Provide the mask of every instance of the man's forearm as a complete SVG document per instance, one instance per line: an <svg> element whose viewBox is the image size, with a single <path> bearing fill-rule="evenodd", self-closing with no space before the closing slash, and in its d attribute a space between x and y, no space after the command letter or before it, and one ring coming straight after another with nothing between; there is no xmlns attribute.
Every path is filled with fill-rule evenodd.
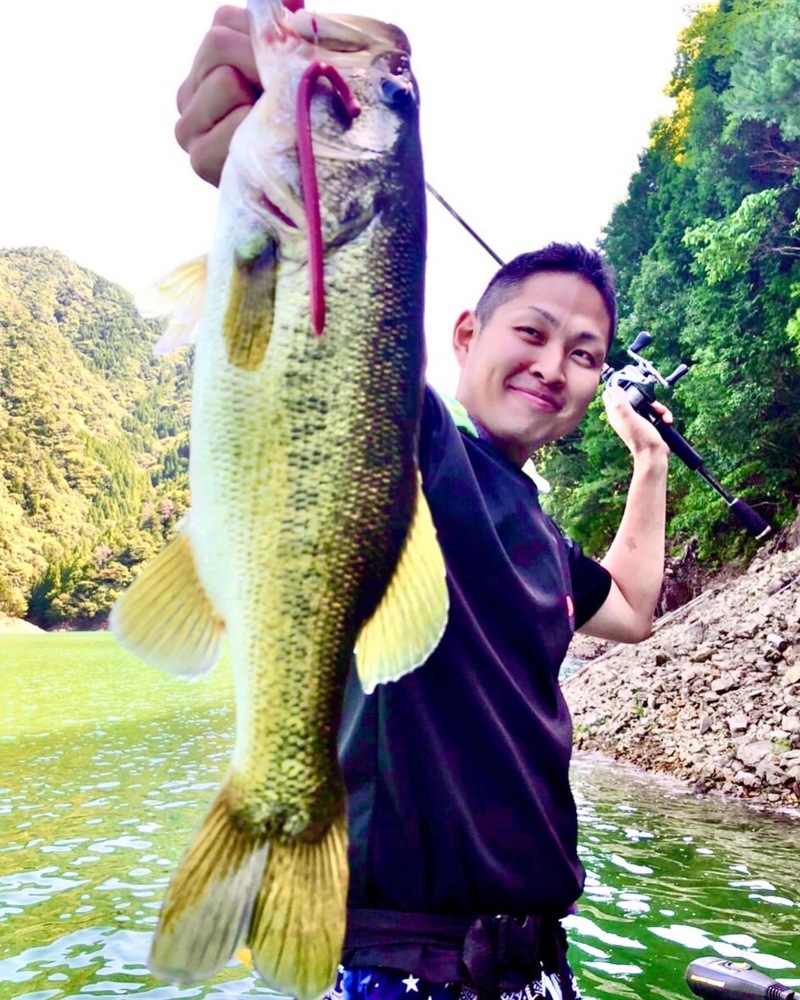
<svg viewBox="0 0 800 1000"><path fill-rule="evenodd" d="M668 455L659 450L637 455L622 521L602 564L610 573L617 588L628 605L642 635L649 634L663 579L665 546L666 490L668 463Z"/></svg>

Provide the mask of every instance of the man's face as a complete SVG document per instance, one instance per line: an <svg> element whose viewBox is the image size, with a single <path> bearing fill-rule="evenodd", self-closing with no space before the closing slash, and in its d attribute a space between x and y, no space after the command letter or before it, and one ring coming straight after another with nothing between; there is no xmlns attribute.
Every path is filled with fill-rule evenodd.
<svg viewBox="0 0 800 1000"><path fill-rule="evenodd" d="M483 327L472 312L462 314L454 331L454 347L461 370L457 398L489 434L498 449L513 463L521 466L536 449L567 434L579 424L596 391L609 342L610 319L601 295L591 284L568 272L538 272L521 284L510 299L497 308Z"/></svg>

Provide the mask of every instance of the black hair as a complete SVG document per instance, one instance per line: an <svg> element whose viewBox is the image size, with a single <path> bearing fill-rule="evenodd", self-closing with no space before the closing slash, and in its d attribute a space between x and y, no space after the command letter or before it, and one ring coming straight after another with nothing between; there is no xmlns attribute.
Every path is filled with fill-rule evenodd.
<svg viewBox="0 0 800 1000"><path fill-rule="evenodd" d="M502 266L489 283L478 302L475 312L481 325L487 323L496 309L511 298L519 286L536 273L543 272L560 272L574 274L593 286L601 296L609 317L609 348L616 334L617 312L613 269L597 251L591 250L580 244L573 244L553 242L538 250L521 254Z"/></svg>

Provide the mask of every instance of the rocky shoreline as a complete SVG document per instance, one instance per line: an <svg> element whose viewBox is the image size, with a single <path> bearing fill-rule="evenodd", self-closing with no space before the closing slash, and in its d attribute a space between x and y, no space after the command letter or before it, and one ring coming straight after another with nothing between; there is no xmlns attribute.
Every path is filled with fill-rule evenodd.
<svg viewBox="0 0 800 1000"><path fill-rule="evenodd" d="M667 772L689 782L698 793L720 792L771 809L797 809L800 805L800 520L784 537L761 549L742 575L709 585L698 597L658 620L649 639L637 645L623 645L605 650L592 640L576 637L569 655L592 659L563 682L564 692L574 720L576 749L599 752L651 771Z"/></svg>

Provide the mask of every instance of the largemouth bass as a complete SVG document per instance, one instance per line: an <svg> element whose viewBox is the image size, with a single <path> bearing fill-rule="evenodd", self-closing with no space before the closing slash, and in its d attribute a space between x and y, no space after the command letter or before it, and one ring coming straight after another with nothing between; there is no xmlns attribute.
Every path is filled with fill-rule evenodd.
<svg viewBox="0 0 800 1000"><path fill-rule="evenodd" d="M147 567L113 608L111 626L121 642L145 660L190 678L211 669L226 634L236 678L236 739L227 776L167 890L150 958L153 971L172 980L194 981L208 977L244 945L251 949L256 970L276 989L306 999L332 985L344 935L347 888L345 796L336 747L345 681L354 656L364 689L400 677L424 662L441 637L448 615L445 570L416 466L424 361L422 329L425 218L416 85L410 72L408 42L400 29L367 18L286 11L278 0L249 0L252 36L264 92L237 131L221 178L217 232L206 263L189 264L160 287L173 313L158 350L186 341L197 324L191 427L190 487L193 508L175 540Z"/></svg>

